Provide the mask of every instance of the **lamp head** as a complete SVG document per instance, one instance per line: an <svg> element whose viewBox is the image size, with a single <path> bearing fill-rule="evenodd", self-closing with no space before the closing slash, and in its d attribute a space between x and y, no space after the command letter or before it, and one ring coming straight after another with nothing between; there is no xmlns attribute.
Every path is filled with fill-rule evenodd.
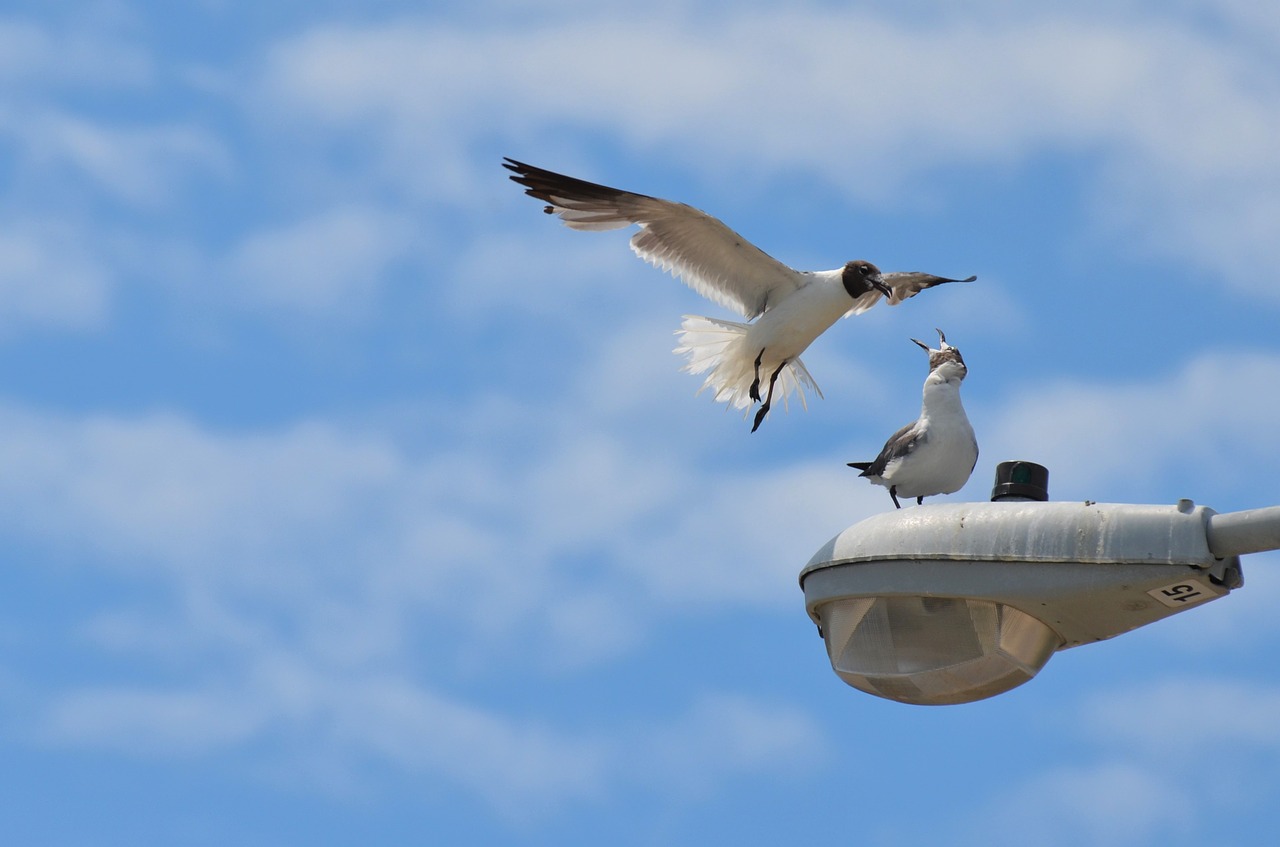
<svg viewBox="0 0 1280 847"><path fill-rule="evenodd" d="M1005 501L933 505L878 514L843 531L824 546L800 574L807 610L822 634L835 674L859 690L901 702L932 706L968 702L1000 694L1032 679L1056 651L1110 638L1226 594L1242 584L1238 556L1214 557L1205 534L1212 511L1185 501L1175 506Z"/></svg>

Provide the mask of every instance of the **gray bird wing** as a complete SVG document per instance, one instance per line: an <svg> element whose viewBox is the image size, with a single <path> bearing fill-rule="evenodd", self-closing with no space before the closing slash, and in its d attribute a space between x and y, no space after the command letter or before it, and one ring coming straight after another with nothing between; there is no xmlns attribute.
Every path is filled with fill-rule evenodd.
<svg viewBox="0 0 1280 847"><path fill-rule="evenodd" d="M882 273L881 279L890 289L892 293L888 301L889 305L896 305L914 296L924 290L941 284L955 282L970 282L976 280L976 275L963 279L946 278L921 272L897 272Z"/></svg>
<svg viewBox="0 0 1280 847"><path fill-rule="evenodd" d="M771 257L717 219L689 205L625 191L558 174L507 158L503 166L517 174L509 178L526 188L525 193L548 204L545 212L557 214L569 228L587 231L603 231L639 224L640 230L631 240L632 249L645 261L674 274L701 295L752 320L772 305L806 284L809 277Z"/></svg>
<svg viewBox="0 0 1280 847"><path fill-rule="evenodd" d="M926 440L927 434L918 428L919 420L901 428L890 437L877 457L867 468L859 474L863 477L877 477L882 476L888 465L893 461L909 454Z"/></svg>

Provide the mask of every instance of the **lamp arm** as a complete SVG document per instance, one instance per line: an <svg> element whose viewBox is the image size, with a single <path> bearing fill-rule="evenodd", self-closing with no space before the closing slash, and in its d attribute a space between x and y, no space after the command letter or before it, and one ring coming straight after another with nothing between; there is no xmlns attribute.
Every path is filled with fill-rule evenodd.
<svg viewBox="0 0 1280 847"><path fill-rule="evenodd" d="M1280 549L1280 505L1258 509L1224 513L1216 513L1209 516L1206 525L1206 537L1209 548L1213 555L1219 558Z"/></svg>

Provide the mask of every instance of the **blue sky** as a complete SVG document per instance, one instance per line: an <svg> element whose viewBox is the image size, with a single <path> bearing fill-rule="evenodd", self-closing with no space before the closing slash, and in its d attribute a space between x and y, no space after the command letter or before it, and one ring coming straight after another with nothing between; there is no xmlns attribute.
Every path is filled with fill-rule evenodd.
<svg viewBox="0 0 1280 847"><path fill-rule="evenodd" d="M983 703L934 709L897 705L850 690L832 674L795 580L812 553L843 528L892 504L847 468L917 413L925 361L911 342L942 326L971 366L963 393L983 451L969 485L945 501L986 500L997 461L1029 458L1049 466L1053 498L1167 504L1185 496L1224 512L1280 504L1280 280L1280 11L1251 2L911 3L523 2L12 2L0 20L0 822L21 844L766 844L837 838L864 845L1270 844L1280 789L1279 556L1248 556L1241 592L1132 634L1058 655L1032 683ZM632 257L622 233L582 234L557 225L505 178L502 155L707 209L790 266L829 269L851 259L978 279L837 324L804 357L827 399L771 416L759 432L703 395L671 351L681 313L733 317Z"/></svg>

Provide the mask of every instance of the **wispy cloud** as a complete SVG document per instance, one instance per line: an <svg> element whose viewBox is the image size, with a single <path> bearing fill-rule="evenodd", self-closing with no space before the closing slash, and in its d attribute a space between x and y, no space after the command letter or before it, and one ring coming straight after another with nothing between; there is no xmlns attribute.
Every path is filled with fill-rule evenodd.
<svg viewBox="0 0 1280 847"><path fill-rule="evenodd" d="M1159 772L1120 761L1112 761L1084 767L1050 769L1023 782L1019 787L1005 793L966 823L959 843L1043 847L1069 847L1076 844L1115 845L1158 843L1159 838L1191 826L1196 819L1194 796L1187 787Z"/></svg>
<svg viewBox="0 0 1280 847"><path fill-rule="evenodd" d="M335 376L304 355L281 362L264 408L232 381L188 405L198 373L167 373L146 397L82 414L86 399L51 388L33 400L16 380L0 408L0 537L25 555L4 573L45 586L64 573L77 590L44 608L15 601L0 640L21 657L0 674L8 740L163 762L289 771L291 789L393 780L428 797L457 792L502 815L726 796L747 780L801 782L819 750L851 755L872 730L896 743L868 772L904 783L902 809L929 793L896 744L936 753L931 727L963 722L967 734L1036 747L1037 719L1011 705L999 727L976 713L877 712L858 736L830 731L797 690L691 667L685 640L725 621L772 636L804 621L795 576L811 552L848 524L891 507L887 495L847 471L917 411L921 362L905 337L941 324L956 341L989 346L1078 320L1082 344L1092 344L1088 306L1050 312L1040 280L996 279L984 267L939 269L983 276L896 324L906 308L843 324L805 357L830 399L772 419L760 434L704 397L670 351L681 312L706 309L702 299L627 255L625 234L568 234L505 180L497 155L533 151L540 162L611 183L619 152L664 164L649 182L616 184L692 202L712 191L736 227L735 199L805 222L806 239L845 202L883 210L918 240L948 237L952 212L925 226L902 210L961 201L950 180L984 188L1066 161L1071 198L1032 186L1036 208L1059 209L1045 270L1066 253L1184 265L1173 290L1191 309L1229 284L1266 310L1276 294L1258 271L1280 259L1269 225L1278 176L1275 14L1233 2L1148 14L1143 3L1088 3L1064 12L992 2L961 11L925 4L837 7L660 3L635 12L570 0L552 7L469 7L458 16L306 13L280 29L246 32L233 60L202 67L141 26L128 39L13 21L0 23L0 135L14 165L0 242L0 332L7 341L31 329L147 331L174 340L173 314L237 344L236 355L282 355L250 335L301 331L322 346L349 320L377 341L322 350L349 371ZM966 394L988 462L1022 456L1050 465L1055 496L1148 500L1188 495L1226 509L1264 505L1280 408L1266 393L1280 360L1212 336L1169 350L1154 376L1037 376L1030 356L988 357ZM1184 825L1202 832L1191 788L1202 767L1225 773L1245 747L1274 751L1272 686L1231 668L1149 680L1129 664L1124 685L1073 701L1072 754L1010 762L989 745L991 781L969 790L971 843L1155 842ZM1272 634L1263 578L1145 637L1190 647L1176 661L1203 659L1216 641L1263 653ZM1026 248L1024 230L969 192L960 213L998 222L968 235L1002 260ZM163 361L175 351L132 337L39 354ZM1241 716L1205 731L1180 759L1158 749L1184 710ZM634 685L599 715L569 701L575 686L613 685L626 674ZM1070 350L1037 348L1059 373L1071 373ZM970 777L953 763L921 758L951 781ZM1157 286L1100 270L1096 285ZM1052 290L1088 304L1084 277ZM42 367L21 348L7 371ZM783 182L805 188L799 198L770 195ZM818 639L808 658L827 679ZM985 478L964 495L984 499Z"/></svg>
<svg viewBox="0 0 1280 847"><path fill-rule="evenodd" d="M9 93L69 85L102 88L137 87L153 80L155 69L151 57L136 44L87 27L57 27L33 20L10 17L0 20L0 90L9 85L15 86Z"/></svg>
<svg viewBox="0 0 1280 847"><path fill-rule="evenodd" d="M491 132L490 115L501 115L507 136L542 143L552 131L606 132L636 150L656 148L712 179L722 180L746 167L802 168L859 196L885 202L943 166L970 165L1002 170L1046 156L1072 155L1093 161L1096 210L1135 245L1226 274L1242 290L1270 298L1255 271L1276 258L1265 228L1280 167L1274 144L1278 93L1257 83L1257 64L1275 62L1265 51L1242 56L1239 44L1221 41L1174 17L1155 23L1122 16L1023 14L979 24L945 20L927 29L867 13L743 8L709 24L695 21L677 29L652 18L567 19L514 29L500 25L464 29L413 19L369 26L319 27L275 46L263 69L262 89L274 108L332 127L379 134L388 161L383 174L438 197L460 197L477 177L465 140ZM421 181L442 155L455 163L451 172ZM810 50L813 44L849 44L844 50Z"/></svg>
<svg viewBox="0 0 1280 847"><path fill-rule="evenodd" d="M0 501L5 504L4 532L87 560L124 578L163 587L188 611L167 638L216 655L237 655L265 632L292 631L298 644L329 661L362 662L403 656L416 620L435 620L429 628L449 631L461 655L500 650L507 633L537 623L526 649L548 666L591 664L634 646L666 605L774 605L783 587L789 597L797 563L783 538L833 532L842 518L838 505L811 515L803 504L831 482L810 470L774 472L762 481L703 473L675 458L659 461L610 437L577 435L538 455L497 462L470 443L443 443L424 457L385 434L310 423L254 435L219 434L175 416L71 418L9 407L0 414ZM142 649L148 627L161 623L153 609L124 616L104 605L85 624L105 648L131 652ZM700 539L708 528L737 539L726 574L716 570L725 552ZM705 501L695 517L673 519L688 497ZM185 694L154 701L184 715ZM752 525L765 512L778 526L763 534ZM590 558L593 573L583 580L580 562ZM583 639L604 619L601 636ZM483 596L481 608L460 600ZM659 537L653 526L670 525Z"/></svg>
<svg viewBox="0 0 1280 847"><path fill-rule="evenodd" d="M655 725L630 733L633 743L623 746L631 777L650 790L680 794L686 802L739 775L766 772L775 775L821 764L824 733L812 716L795 706L762 703L740 696L713 694L702 697L683 715L666 725Z"/></svg>
<svg viewBox="0 0 1280 847"><path fill-rule="evenodd" d="M1203 498L1213 491L1241 496L1243 476L1280 461L1274 442L1255 437L1280 425L1280 401L1256 387L1268 384L1280 363L1271 353L1206 353L1180 366L1157 381L1128 384L1089 384L1061 381L1018 388L1002 410L991 417L997 427L984 434L983 443L1006 455L1034 459L1050 467L1059 496L1119 500L1153 490L1155 483L1182 468L1194 467L1203 492L1187 491L1167 495ZM1252 508L1268 504L1236 501L1219 503L1219 509Z"/></svg>
<svg viewBox="0 0 1280 847"><path fill-rule="evenodd" d="M245 675L214 683L151 688L127 687L74 689L54 695L34 729L43 744L107 749L135 757L162 758L230 755L260 742L287 760L322 760L329 775L345 774L344 781L359 782L364 763L374 760L418 778L441 779L465 786L505 813L518 816L522 810L592 796L608 776L607 749L599 741L512 718L439 695L394 673L344 675L278 656L249 659ZM287 761L260 761L259 766L287 767Z"/></svg>
<svg viewBox="0 0 1280 847"><path fill-rule="evenodd" d="M56 197L66 201L70 189L85 181L116 202L152 209L175 200L191 176L225 175L230 167L227 148L212 132L192 122L187 109L140 109L146 117L125 120L112 111L87 106L80 96L102 97L106 91L123 102L155 102L156 88L163 80L155 58L141 44L113 33L109 27L99 31L83 27L61 28L14 19L0 20L0 135L13 143L21 168L13 186L26 202L37 201L43 207Z"/></svg>
<svg viewBox="0 0 1280 847"><path fill-rule="evenodd" d="M7 227L0 252L0 287L6 294L0 313L0 330L7 338L42 329L106 329L116 314L107 307L120 299L121 288L141 272L121 254L125 244L141 242L137 217L171 212L185 205L186 191L196 184L224 179L233 172L232 156L222 138L195 119L187 106L157 105L165 79L150 52L134 39L121 37L89 11L71 28L13 19L0 20L0 137L6 157L8 179L0 210ZM142 275L151 270L156 255L172 248L154 235L148 235L140 262Z"/></svg>
<svg viewBox="0 0 1280 847"><path fill-rule="evenodd" d="M28 223L9 226L0 237L0 335L9 336L33 327L78 330L100 327L108 318L114 278L96 262L74 231L61 223Z"/></svg>
<svg viewBox="0 0 1280 847"><path fill-rule="evenodd" d="M26 167L36 172L25 177L23 183L40 182L36 174L44 174L44 180L87 180L114 200L151 210L174 202L181 187L197 176L225 175L230 169L229 155L220 141L208 131L197 126L178 122L132 125L113 125L60 110L48 109L34 114L28 113L19 118L17 114L0 111L0 132L18 140Z"/></svg>
<svg viewBox="0 0 1280 847"><path fill-rule="evenodd" d="M1280 746L1280 729L1273 718L1280 703L1280 687L1270 682L1248 680L1230 676L1212 677L1191 676L1144 681L1090 697L1082 712L1082 725L1097 743L1139 752L1148 758L1192 770L1202 767L1196 763L1226 746L1255 753ZM1231 716L1227 719L1196 721L1192 732L1187 720L1191 716Z"/></svg>
<svg viewBox="0 0 1280 847"><path fill-rule="evenodd" d="M378 296L390 278L389 269L410 252L414 231L408 220L373 207L346 207L332 209L288 225L253 232L233 250L228 261L230 276L240 281L241 299L251 306L309 315L348 318L372 313L378 304Z"/></svg>
<svg viewBox="0 0 1280 847"><path fill-rule="evenodd" d="M777 608L791 599L795 576L810 551L860 517L888 507L882 491L853 480L837 457L775 466L723 467L701 439L660 438L666 428L688 429L660 411L619 415L608 392L596 397L590 380L574 383L561 411L538 413L517 404L496 416L488 403L464 405L418 423L432 433L428 447L377 426L305 422L249 434L221 433L175 415L69 417L9 405L0 416L0 494L5 532L55 548L108 553L103 564L208 597L242 617L259 604L288 619L319 649L336 619L348 635L367 633L370 654L399 655L412 620L428 615L455 628L461 652L498 650L506 633L536 621L539 625L527 648L550 664L589 664L636 646L656 620L696 608ZM1277 364L1264 355L1208 356L1161 384L1020 390L982 442L990 452L1043 459L1060 481L1061 496L1115 479L1136 479L1124 490L1149 496L1154 480L1191 460L1208 464L1232 439L1279 414L1268 399L1251 399L1247 386L1271 373ZM1126 451L1112 443L1154 412L1173 422ZM620 622L611 639L584 641L580 635L610 607ZM1250 466L1276 461L1266 444L1253 440ZM483 615L455 601L478 593L486 599ZM1243 409L1235 425L1215 411L1235 404Z"/></svg>
<svg viewBox="0 0 1280 847"><path fill-rule="evenodd" d="M675 799L714 791L728 780L812 764L820 759L821 732L809 715L793 707L759 703L745 697L718 694L703 696L680 714L630 725L622 736L602 726L560 727L459 701L394 672L347 674L276 655L265 654L247 663L247 673L217 682L154 688L121 686L73 689L54 694L32 729L37 743L58 747L89 747L142 758L228 757L256 744L271 750L257 766L291 770L291 762L319 766L320 790L359 783L369 762L401 772L404 779L456 784L480 797L497 812L517 820L545 818L578 801L599 800L616 790L641 790Z"/></svg>

